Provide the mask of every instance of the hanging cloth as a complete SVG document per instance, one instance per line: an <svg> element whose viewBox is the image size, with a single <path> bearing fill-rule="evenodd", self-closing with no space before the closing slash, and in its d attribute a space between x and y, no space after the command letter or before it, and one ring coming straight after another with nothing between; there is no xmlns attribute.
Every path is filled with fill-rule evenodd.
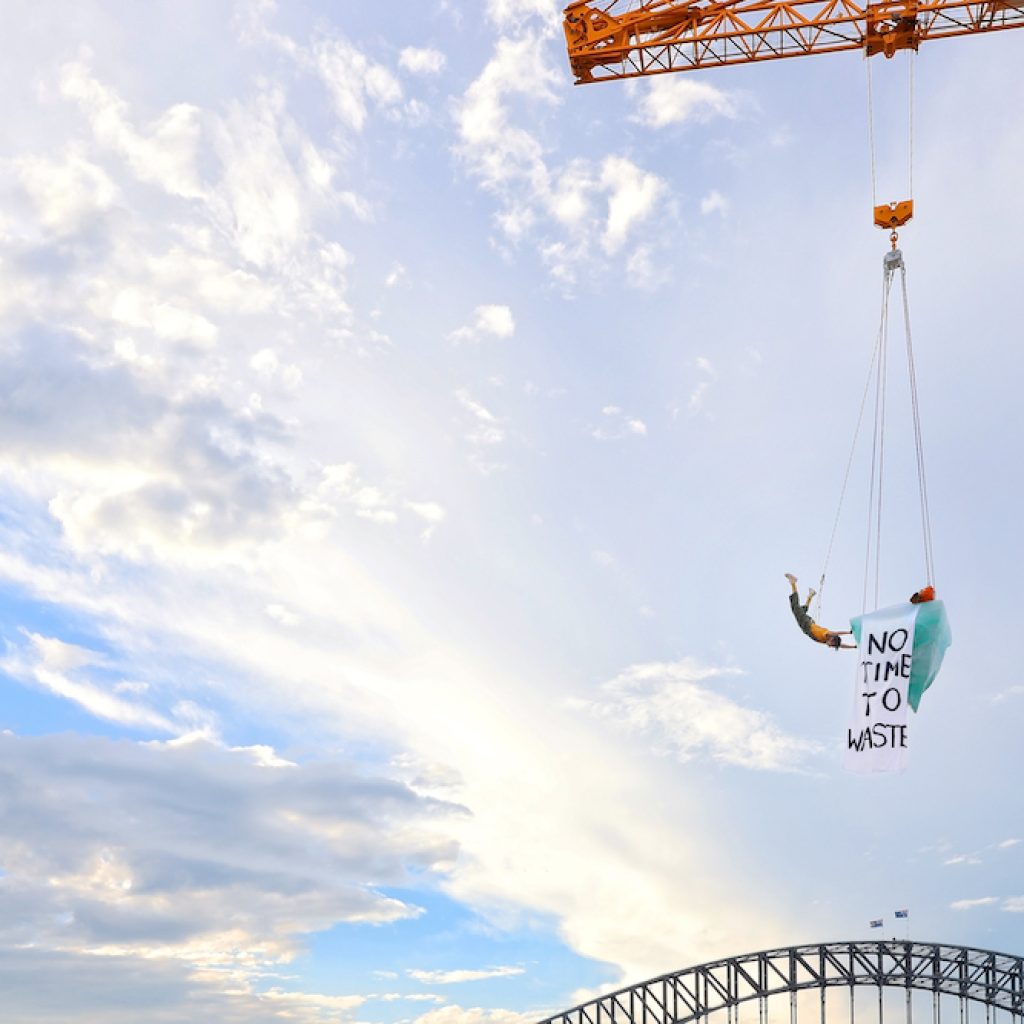
<svg viewBox="0 0 1024 1024"><path fill-rule="evenodd" d="M906 604L883 610L886 614L902 610L908 615L916 611L913 620L912 660L907 684L907 698L910 708L917 712L924 692L932 684L940 669L945 653L952 641L952 634L944 603L938 599L916 605ZM858 616L851 619L851 627L859 648L862 643L865 616Z"/></svg>

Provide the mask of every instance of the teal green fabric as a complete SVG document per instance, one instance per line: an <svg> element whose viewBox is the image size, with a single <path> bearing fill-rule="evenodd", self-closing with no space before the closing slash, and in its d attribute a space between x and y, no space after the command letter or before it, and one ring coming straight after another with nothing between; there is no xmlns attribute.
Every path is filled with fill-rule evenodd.
<svg viewBox="0 0 1024 1024"><path fill-rule="evenodd" d="M919 604L916 622L911 676L908 689L908 700L916 713L924 691L932 684L940 669L945 653L952 641L951 630L943 601L936 600Z"/></svg>
<svg viewBox="0 0 1024 1024"><path fill-rule="evenodd" d="M913 710L917 712L923 692L931 685L940 670L944 655L952 641L951 630L943 601L934 600L918 605L915 626L912 667L908 690L908 700ZM861 616L851 619L851 628L859 647L861 640Z"/></svg>

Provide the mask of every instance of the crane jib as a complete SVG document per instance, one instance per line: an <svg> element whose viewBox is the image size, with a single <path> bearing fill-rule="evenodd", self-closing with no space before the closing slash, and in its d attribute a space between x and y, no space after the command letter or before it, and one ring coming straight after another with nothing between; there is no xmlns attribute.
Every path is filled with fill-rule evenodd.
<svg viewBox="0 0 1024 1024"><path fill-rule="evenodd" d="M657 0L617 13L615 4L603 11L586 0L576 0L565 9L564 27L570 64L578 84L848 50L891 56L902 49L916 50L923 41L1024 26L1024 0L990 0L980 3L963 0L898 0L862 5L846 0L734 0L700 3Z"/></svg>

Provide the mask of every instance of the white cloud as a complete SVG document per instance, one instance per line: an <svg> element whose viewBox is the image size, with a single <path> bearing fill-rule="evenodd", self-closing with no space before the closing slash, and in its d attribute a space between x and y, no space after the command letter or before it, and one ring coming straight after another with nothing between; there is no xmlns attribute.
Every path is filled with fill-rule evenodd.
<svg viewBox="0 0 1024 1024"><path fill-rule="evenodd" d="M394 75L384 66L372 60L346 40L338 38L325 38L316 42L307 54L304 50L302 61L316 70L331 96L336 114L345 125L360 132L366 124L371 103L385 109L395 106L402 98L402 89Z"/></svg>
<svg viewBox="0 0 1024 1024"><path fill-rule="evenodd" d="M106 665L103 656L79 646L65 643L58 639L26 631L28 645L11 649L0 662L0 667L12 677L37 684L57 696L75 703L94 716L129 728L154 730L160 733L175 733L179 728L164 716L137 702L130 701L119 695L127 691L115 681L104 682L96 678L81 678L81 671Z"/></svg>
<svg viewBox="0 0 1024 1024"><path fill-rule="evenodd" d="M344 504L353 509L357 517L385 524L392 524L398 521L395 496L377 486L366 482L358 476L356 467L352 462L324 467L321 472L321 479L315 490L303 501L303 508L308 514L334 516L338 504Z"/></svg>
<svg viewBox="0 0 1024 1024"><path fill-rule="evenodd" d="M417 916L419 908L378 892L374 885L401 884L408 869L438 873L450 869L455 849L443 826L456 809L415 795L404 786L336 764L293 765L266 748L230 750L201 739L141 744L71 736L27 738L0 734L0 767L9 782L0 810L0 845L5 869L4 890L11 910L0 922L0 945L9 949L29 941L40 950L125 956L160 956L202 967L225 966L243 974L292 958L304 936L342 921L379 923ZM21 805L34 807L28 818L19 811Z"/></svg>
<svg viewBox="0 0 1024 1024"><path fill-rule="evenodd" d="M1001 909L1006 912L1019 913L1024 913L1024 896L1007 897L1003 902Z"/></svg>
<svg viewBox="0 0 1024 1024"><path fill-rule="evenodd" d="M437 74L444 68L446 61L445 55L436 49L428 48L405 47L401 52L399 60L400 66L413 73L420 74Z"/></svg>
<svg viewBox="0 0 1024 1024"><path fill-rule="evenodd" d="M998 703L1010 699L1016 698L1024 695L1024 685L1014 685L998 693L992 697L992 703Z"/></svg>
<svg viewBox="0 0 1024 1024"><path fill-rule="evenodd" d="M996 844L997 848L1002 849L1008 849L1020 844L1022 840L1018 838L1007 838Z"/></svg>
<svg viewBox="0 0 1024 1024"><path fill-rule="evenodd" d="M497 417L481 403L471 396L467 390L459 389L456 393L456 397L463 408L472 415L475 421L475 426L467 438L472 443L476 445L491 446L502 443L505 438L505 432Z"/></svg>
<svg viewBox="0 0 1024 1024"><path fill-rule="evenodd" d="M633 119L649 127L657 129L687 122L703 123L718 117L735 118L739 110L734 96L702 81L683 75L660 75L653 77L646 83L646 87L634 86L634 90L642 91L638 113Z"/></svg>
<svg viewBox="0 0 1024 1024"><path fill-rule="evenodd" d="M127 104L110 89L93 77L87 65L81 62L70 62L61 69L60 90L65 97L78 103L89 120L97 141L120 155L139 179L159 186L171 194L186 197L201 197L204 191L199 180L197 161L201 129L200 109L188 104L178 104L171 107L146 130L140 132L129 122Z"/></svg>
<svg viewBox="0 0 1024 1024"><path fill-rule="evenodd" d="M943 864L947 866L966 865L978 865L982 863L981 858L976 854L959 854L951 857L944 860Z"/></svg>
<svg viewBox="0 0 1024 1024"><path fill-rule="evenodd" d="M644 171L627 158L611 156L604 160L601 171L601 185L608 195L607 219L602 237L602 245L606 253L612 254L618 251L624 244L635 226L649 218L666 189L664 181L654 174Z"/></svg>
<svg viewBox="0 0 1024 1024"><path fill-rule="evenodd" d="M129 286L120 289L110 297L109 303L98 295L91 306L93 312L125 326L147 328L158 338L191 343L201 347L210 347L216 342L218 335L217 327L204 316L166 299L158 291Z"/></svg>
<svg viewBox="0 0 1024 1024"><path fill-rule="evenodd" d="M983 897L971 899L963 899L955 901L950 904L951 909L957 911L965 911L994 904L998 902L997 897Z"/></svg>
<svg viewBox="0 0 1024 1024"><path fill-rule="evenodd" d="M803 769L811 757L821 752L818 743L787 734L767 714L744 705L704 685L706 681L740 674L738 670L703 665L689 658L673 663L653 663L633 665L602 686L600 699L579 702L591 713L629 734L642 735L659 753L670 755L683 762L702 756L718 762L761 771L797 771Z"/></svg>
<svg viewBox="0 0 1024 1024"><path fill-rule="evenodd" d="M492 305L486 304L477 306L474 311L474 317L471 324L460 327L449 334L449 340L456 342L476 342L487 336L502 338L513 337L515 330L515 322L511 309L505 305Z"/></svg>
<svg viewBox="0 0 1024 1024"><path fill-rule="evenodd" d="M308 234L313 207L326 198L321 182L306 180L308 161L298 163L295 158L298 154L286 150L286 143L296 132L284 109L284 96L276 90L260 95L250 106L235 105L213 131L213 145L223 168L222 179L211 201L211 209L222 231L231 239L244 259L260 268L281 268L294 258L298 249L308 247ZM332 253L333 260L343 268L349 260L339 245Z"/></svg>
<svg viewBox="0 0 1024 1024"><path fill-rule="evenodd" d="M446 519L446 510L436 502L418 502L406 501L404 506L421 518L427 524L421 535L422 540L429 540L437 526Z"/></svg>
<svg viewBox="0 0 1024 1024"><path fill-rule="evenodd" d="M473 1007L468 1009L456 1004L432 1010L414 1020L413 1024L532 1024L538 1014L529 1012L517 1012L501 1009Z"/></svg>
<svg viewBox="0 0 1024 1024"><path fill-rule="evenodd" d="M627 259L626 266L627 278L630 285L643 290L653 291L668 281L670 276L669 267L664 262L659 262L661 258L650 245L643 244L636 247Z"/></svg>
<svg viewBox="0 0 1024 1024"><path fill-rule="evenodd" d="M5 1012L10 1019L29 1024L65 1024L72 1021L102 1021L106 1024L133 1024L144 1017L161 1020L161 1024L190 1024L195 1021L216 1021L220 1024L280 1024L283 1015L295 1024L337 1024L353 1020L354 1009L366 1001L362 996L320 995L300 992L262 991L259 982L230 967L197 968L194 964L165 957L136 956L125 953L81 953L46 949L27 944L21 948L5 950L0 959L0 988L5 994Z"/></svg>
<svg viewBox="0 0 1024 1024"><path fill-rule="evenodd" d="M416 969L410 969L407 973L416 980L428 984L453 984L487 979L520 975L524 973L524 968L515 966L497 966L480 969L424 970Z"/></svg>
<svg viewBox="0 0 1024 1024"><path fill-rule="evenodd" d="M118 196L118 189L102 168L72 152L65 160L53 160L41 157L23 157L14 162L22 184L35 206L41 225L60 234L67 234L75 232L112 207Z"/></svg>
<svg viewBox="0 0 1024 1024"><path fill-rule="evenodd" d="M276 352L270 348L264 348L257 352L250 360L250 367L266 382L275 381L280 383L281 387L287 391L295 391L302 382L303 376L302 371L296 364L282 364Z"/></svg>
<svg viewBox="0 0 1024 1024"><path fill-rule="evenodd" d="M366 998L369 1000L387 1002L407 1001L412 1002L427 1002L439 1005L447 1003L447 997L434 993L387 993L383 994L376 994ZM374 971L374 976L397 978L398 972Z"/></svg>
<svg viewBox="0 0 1024 1024"><path fill-rule="evenodd" d="M0 769L7 780L0 806L0 845L5 913L0 921L0 983L11 1020L130 1023L145 1006L158 1006L160 1020L268 1024L284 1016L301 1024L347 1021L372 996L295 991L260 983L301 950L306 936L341 922L372 925L410 919L421 909L377 891L374 885L401 885L410 870L435 873L450 869L455 851L444 824L458 810L417 796L398 783L331 763L291 764L264 748L229 750L202 739L139 743L73 735L26 737L0 733ZM55 975L62 981L41 1001L42 978Z"/></svg>
<svg viewBox="0 0 1024 1024"><path fill-rule="evenodd" d="M271 603L265 606L266 613L270 618L284 626L289 627L296 625L301 621L300 617L279 603Z"/></svg>
<svg viewBox="0 0 1024 1024"><path fill-rule="evenodd" d="M700 210L702 214L706 216L716 212L723 214L727 213L730 207L729 201L717 190L712 190L709 194L702 198L700 204Z"/></svg>
<svg viewBox="0 0 1024 1024"><path fill-rule="evenodd" d="M486 0L486 8L489 18L501 29L514 28L528 18L536 16L545 20L552 29L560 26L560 11L562 5L556 0Z"/></svg>
<svg viewBox="0 0 1024 1024"><path fill-rule="evenodd" d="M509 17L504 6L493 15L511 34L501 36L486 67L466 91L454 110L459 138L458 152L471 173L498 202L495 220L505 241L516 246L530 238L555 281L566 289L574 283L581 265L594 272L594 253L599 248L609 258L621 253L640 225L649 220L659 203L668 215L668 187L662 179L619 154L594 160L573 157L558 165L547 152L538 135L521 124L531 115L519 109L522 104L534 113L538 106L549 108L557 103L563 76L546 59L559 35L557 20L549 17L551 9L546 3L543 10L519 10ZM651 267L635 251L626 259L633 264L626 278L640 287L652 286Z"/></svg>
<svg viewBox="0 0 1024 1024"><path fill-rule="evenodd" d="M718 376L716 369L708 358L699 355L695 360L695 365L698 370L705 375L706 379L698 381L690 393L687 405L690 415L695 415L702 411L707 393L712 383Z"/></svg>
<svg viewBox="0 0 1024 1024"><path fill-rule="evenodd" d="M645 437L647 433L647 425L641 420L624 413L620 407L613 405L609 405L602 408L602 414L606 419L601 425L591 430L591 436L600 441L617 440L628 437Z"/></svg>

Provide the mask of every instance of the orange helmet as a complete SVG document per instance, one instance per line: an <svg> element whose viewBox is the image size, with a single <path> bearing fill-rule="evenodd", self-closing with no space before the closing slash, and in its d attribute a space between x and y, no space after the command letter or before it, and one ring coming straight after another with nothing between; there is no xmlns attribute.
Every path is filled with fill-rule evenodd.
<svg viewBox="0 0 1024 1024"><path fill-rule="evenodd" d="M935 599L935 591L933 586L929 585L920 590L912 596L911 603L921 603L931 601Z"/></svg>

